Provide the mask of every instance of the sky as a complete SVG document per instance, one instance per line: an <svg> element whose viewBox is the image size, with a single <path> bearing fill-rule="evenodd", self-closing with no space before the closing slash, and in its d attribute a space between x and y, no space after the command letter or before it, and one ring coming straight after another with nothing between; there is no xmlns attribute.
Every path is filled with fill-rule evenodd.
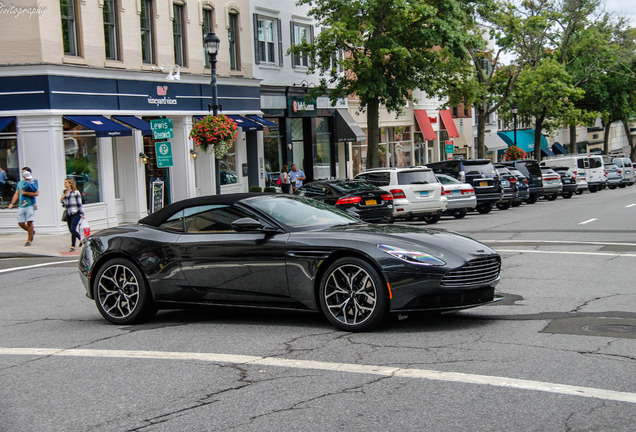
<svg viewBox="0 0 636 432"><path fill-rule="evenodd" d="M632 0L605 0L606 7L608 12L613 12L617 15L622 15L629 19L632 27L636 27L636 1Z"/></svg>

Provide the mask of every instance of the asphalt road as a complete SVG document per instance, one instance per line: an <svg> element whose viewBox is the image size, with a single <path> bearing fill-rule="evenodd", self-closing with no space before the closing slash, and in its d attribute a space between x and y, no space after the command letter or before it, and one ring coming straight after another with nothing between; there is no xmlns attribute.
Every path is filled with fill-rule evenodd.
<svg viewBox="0 0 636 432"><path fill-rule="evenodd" d="M336 331L318 314L212 309L163 311L148 325L114 326L104 322L92 302L86 299L74 262L11 270L61 259L0 259L0 431L385 431L633 431L636 423L636 233L636 187L582 195L483 215L471 213L463 220L446 218L427 228L456 230L489 244L503 256L502 282L497 286L505 301L450 315L397 317L373 333L351 334Z"/></svg>

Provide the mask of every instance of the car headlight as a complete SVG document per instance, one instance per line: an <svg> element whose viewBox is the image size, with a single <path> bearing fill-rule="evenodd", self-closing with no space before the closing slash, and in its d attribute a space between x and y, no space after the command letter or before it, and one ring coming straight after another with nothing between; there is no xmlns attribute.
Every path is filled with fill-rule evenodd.
<svg viewBox="0 0 636 432"><path fill-rule="evenodd" d="M412 264L430 266L441 266L446 264L443 260L426 253L419 251L402 249L392 246L380 244L376 246L381 250L397 258Z"/></svg>

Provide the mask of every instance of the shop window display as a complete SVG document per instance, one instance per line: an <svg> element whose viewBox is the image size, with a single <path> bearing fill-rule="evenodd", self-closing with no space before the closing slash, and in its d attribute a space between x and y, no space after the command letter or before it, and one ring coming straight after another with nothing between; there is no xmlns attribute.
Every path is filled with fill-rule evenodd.
<svg viewBox="0 0 636 432"><path fill-rule="evenodd" d="M238 183L238 176L236 172L236 166L237 162L236 153L236 141L234 141L228 149L227 153L224 156L220 163L221 170L220 175L221 181L221 185L226 185Z"/></svg>
<svg viewBox="0 0 636 432"><path fill-rule="evenodd" d="M83 204L97 203L101 201L100 174L99 167L99 151L96 138L91 131L82 130L82 127L64 118L64 151L67 177L73 179L78 189L82 195Z"/></svg>
<svg viewBox="0 0 636 432"><path fill-rule="evenodd" d="M15 191L17 183L20 180L19 175L18 145L15 137L8 138L0 137L0 208L7 208Z"/></svg>
<svg viewBox="0 0 636 432"><path fill-rule="evenodd" d="M271 131L268 127L264 127L264 154L266 177L266 187L278 187L277 183L283 163L283 156L281 144L283 138L280 131L281 129L278 118L268 118L269 121L279 124L279 130L275 131Z"/></svg>

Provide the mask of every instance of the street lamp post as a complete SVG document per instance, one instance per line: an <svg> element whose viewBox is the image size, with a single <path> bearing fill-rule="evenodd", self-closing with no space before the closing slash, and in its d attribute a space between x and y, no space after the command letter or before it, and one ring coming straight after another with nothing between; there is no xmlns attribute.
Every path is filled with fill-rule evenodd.
<svg viewBox="0 0 636 432"><path fill-rule="evenodd" d="M514 146L517 146L517 121L518 107L516 103L512 105L511 110L513 117L514 139Z"/></svg>
<svg viewBox="0 0 636 432"><path fill-rule="evenodd" d="M217 116L219 112L220 107L218 103L216 67L218 51L219 51L220 39L214 32L206 33L204 40L204 48L209 57L211 72L212 105L208 104L209 111L211 110L213 116ZM220 161L215 155L215 174L216 194L220 195L221 191L220 186Z"/></svg>

